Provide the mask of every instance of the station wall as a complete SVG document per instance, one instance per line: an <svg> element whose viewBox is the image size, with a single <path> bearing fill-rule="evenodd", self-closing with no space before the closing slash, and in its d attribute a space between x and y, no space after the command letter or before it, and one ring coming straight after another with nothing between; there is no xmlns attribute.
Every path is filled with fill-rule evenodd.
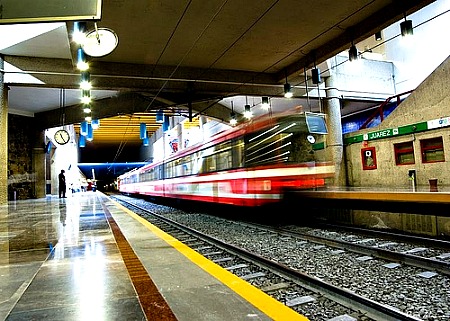
<svg viewBox="0 0 450 321"><path fill-rule="evenodd" d="M450 56L427 78L377 127L362 130L344 135L344 142L345 148L344 159L347 175L347 185L357 187L405 189L412 189L415 182L417 189L428 189L431 185L433 180L437 180L438 188L450 190L450 92L448 84L450 80ZM429 161L424 160L428 142L441 141L442 141L443 158ZM402 164L397 164L399 155L396 149L400 148L400 144L412 146L413 158ZM367 156L372 154L377 162L369 167L367 163ZM438 147L429 143L428 152L434 153ZM410 175L411 171L415 171L414 182Z"/></svg>

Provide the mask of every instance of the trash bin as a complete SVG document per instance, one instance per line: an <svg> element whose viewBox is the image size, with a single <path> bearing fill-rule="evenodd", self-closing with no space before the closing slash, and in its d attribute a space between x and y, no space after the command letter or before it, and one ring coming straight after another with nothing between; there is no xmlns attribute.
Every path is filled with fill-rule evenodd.
<svg viewBox="0 0 450 321"><path fill-rule="evenodd" d="M438 179L434 178L430 179L429 178L430 192L438 192L438 188L437 183L438 185Z"/></svg>

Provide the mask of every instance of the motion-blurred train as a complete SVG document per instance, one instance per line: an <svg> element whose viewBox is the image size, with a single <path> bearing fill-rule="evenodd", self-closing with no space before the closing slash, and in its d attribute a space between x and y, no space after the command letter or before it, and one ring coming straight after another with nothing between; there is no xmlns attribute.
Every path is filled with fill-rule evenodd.
<svg viewBox="0 0 450 321"><path fill-rule="evenodd" d="M286 189L316 189L326 186L327 180L334 176L334 165L327 160L324 147L327 130L325 115L314 113L291 111L259 117L245 123L216 134L207 140L176 152L166 159L133 170L118 177L118 191L130 195L145 195L157 197L254 207L282 201Z"/></svg>

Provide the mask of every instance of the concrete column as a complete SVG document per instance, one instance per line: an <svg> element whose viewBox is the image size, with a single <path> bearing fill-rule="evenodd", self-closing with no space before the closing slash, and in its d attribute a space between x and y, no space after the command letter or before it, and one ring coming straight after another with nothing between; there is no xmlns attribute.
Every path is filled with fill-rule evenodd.
<svg viewBox="0 0 450 321"><path fill-rule="evenodd" d="M0 73L0 205L4 205L8 203L8 114L7 93L7 89L4 85L4 73L2 70ZM4 56L0 55L0 69L3 70L4 68L4 62L3 57Z"/></svg>
<svg viewBox="0 0 450 321"><path fill-rule="evenodd" d="M330 155L335 165L335 169L334 186L346 186L345 171L345 166L343 166L343 143L342 128L339 95L336 82L336 77L332 75L326 78L325 82L326 88L326 97L324 107L324 111L327 116L328 124L327 151Z"/></svg>
<svg viewBox="0 0 450 321"><path fill-rule="evenodd" d="M35 198L44 198L46 195L46 188L45 165L45 148L44 141L45 132L41 131L36 136L37 138L33 148L32 158L34 182L34 189L33 193Z"/></svg>

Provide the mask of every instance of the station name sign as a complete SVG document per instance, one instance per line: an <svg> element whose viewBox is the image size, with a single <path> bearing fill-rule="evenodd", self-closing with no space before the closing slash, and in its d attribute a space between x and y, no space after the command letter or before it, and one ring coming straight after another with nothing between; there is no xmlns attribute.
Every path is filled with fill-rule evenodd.
<svg viewBox="0 0 450 321"><path fill-rule="evenodd" d="M79 21L86 20L101 20L101 14L102 0L0 0L0 24L34 23L45 22Z"/></svg>
<svg viewBox="0 0 450 321"><path fill-rule="evenodd" d="M396 135L399 133L398 128L395 128L391 129L387 129L374 132L367 133L363 135L363 140L372 140L376 139L385 138Z"/></svg>

